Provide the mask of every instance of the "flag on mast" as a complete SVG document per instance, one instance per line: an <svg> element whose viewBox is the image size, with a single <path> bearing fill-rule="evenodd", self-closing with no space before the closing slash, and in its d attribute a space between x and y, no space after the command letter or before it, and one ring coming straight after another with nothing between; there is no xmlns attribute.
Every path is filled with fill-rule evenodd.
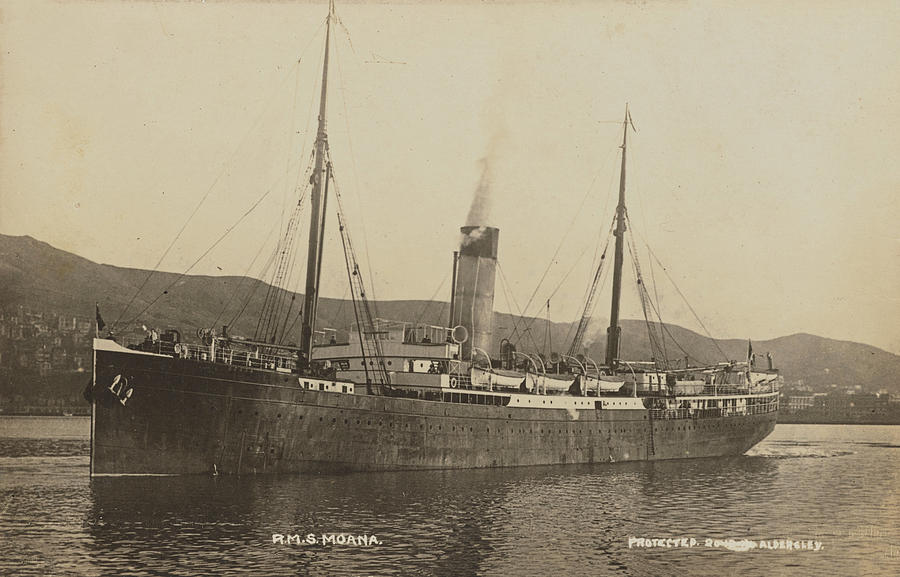
<svg viewBox="0 0 900 577"><path fill-rule="evenodd" d="M99 332L104 329L106 325L102 318L99 308L99 303L95 303L96 307L96 333L99 338Z"/></svg>

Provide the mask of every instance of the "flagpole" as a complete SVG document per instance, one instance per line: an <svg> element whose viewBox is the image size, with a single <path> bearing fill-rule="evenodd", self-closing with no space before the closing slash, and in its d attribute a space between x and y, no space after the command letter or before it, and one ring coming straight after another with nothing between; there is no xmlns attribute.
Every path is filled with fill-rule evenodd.
<svg viewBox="0 0 900 577"><path fill-rule="evenodd" d="M751 376L752 372L752 367L751 366L753 355L752 343L751 339L748 339L747 365L747 384L749 388L752 384L752 380Z"/></svg>
<svg viewBox="0 0 900 577"><path fill-rule="evenodd" d="M105 324L100 313L99 307L99 303L95 303L95 338L100 338L100 332L105 326Z"/></svg>

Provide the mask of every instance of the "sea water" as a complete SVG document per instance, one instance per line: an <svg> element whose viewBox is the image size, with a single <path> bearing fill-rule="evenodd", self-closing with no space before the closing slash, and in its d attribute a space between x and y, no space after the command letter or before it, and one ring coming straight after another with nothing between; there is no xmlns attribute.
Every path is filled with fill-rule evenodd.
<svg viewBox="0 0 900 577"><path fill-rule="evenodd" d="M319 575L900 575L900 426L778 425L770 437L742 457L676 461L458 471L375 473L318 476L166 477L89 479L89 419L81 417L0 417L0 573L22 575L198 575L202 574Z"/></svg>

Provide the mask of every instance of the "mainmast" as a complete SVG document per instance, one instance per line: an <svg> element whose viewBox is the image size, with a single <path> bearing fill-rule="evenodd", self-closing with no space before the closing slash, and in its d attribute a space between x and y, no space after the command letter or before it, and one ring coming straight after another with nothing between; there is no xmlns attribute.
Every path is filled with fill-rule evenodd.
<svg viewBox="0 0 900 577"><path fill-rule="evenodd" d="M624 254L624 236L626 229L625 219L626 215L625 198L626 168L627 136L628 126L630 122L630 115L626 104L625 117L623 123L623 132L622 157L618 206L617 207L615 235L615 249L612 300L610 318L610 324L607 333L606 366L612 369L616 368L620 345L621 328L618 324L619 320L622 273Z"/></svg>
<svg viewBox="0 0 900 577"><path fill-rule="evenodd" d="M301 334L301 343L298 360L299 370L308 370L312 356L313 340L316 318L323 245L324 237L325 209L327 190L327 176L326 152L327 148L326 115L327 85L331 26L334 15L334 5L332 0L329 5L320 101L317 136L315 146L315 167L311 177L312 183L309 236L308 245L308 257Z"/></svg>

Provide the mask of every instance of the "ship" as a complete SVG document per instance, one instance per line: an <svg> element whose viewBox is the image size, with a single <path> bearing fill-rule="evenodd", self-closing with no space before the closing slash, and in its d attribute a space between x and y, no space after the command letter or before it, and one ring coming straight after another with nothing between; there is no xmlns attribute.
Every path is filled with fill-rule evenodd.
<svg viewBox="0 0 900 577"><path fill-rule="evenodd" d="M620 359L621 330L619 320L626 233L626 154L631 117L626 106L618 202L611 228L614 245L612 295L605 358L600 364L584 354L583 340L593 311L603 260L597 270L568 354L524 352L503 338L495 360L492 318L500 230L471 222L462 228L459 248L453 253L450 313L445 327L379 319L368 297L334 179L326 127L329 51L335 17L333 1L328 12L316 137L309 181L309 228L305 285L298 346L284 338L290 323L277 320L294 302L285 303L286 291L270 290L260 313L259 332L252 338L204 327L188 340L178 329L150 330L144 340L127 346L111 332L101 339L102 319L97 309L98 333L93 342L93 373L84 395L91 405L90 476L167 475L313 474L370 471L511 467L719 457L743 454L770 434L776 424L781 378L771 362L758 369L750 352L745 360L683 366L658 359L636 362ZM330 187L335 198L355 321L345 336L317 339L317 320L326 208ZM272 284L277 288L294 253L280 243ZM296 233L299 207L285 230Z"/></svg>

